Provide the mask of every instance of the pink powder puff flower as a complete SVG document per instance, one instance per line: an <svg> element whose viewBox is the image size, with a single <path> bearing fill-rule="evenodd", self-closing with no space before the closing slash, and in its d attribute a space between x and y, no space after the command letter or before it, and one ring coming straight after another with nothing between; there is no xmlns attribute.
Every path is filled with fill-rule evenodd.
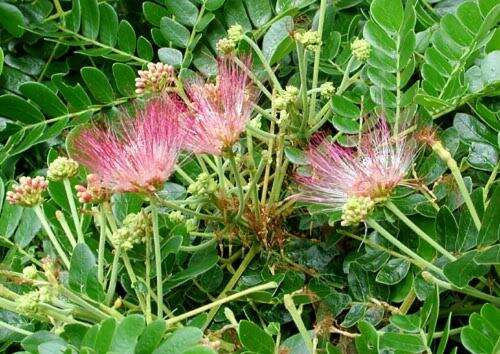
<svg viewBox="0 0 500 354"><path fill-rule="evenodd" d="M117 130L110 127L100 128L93 126L85 128L71 138L70 147L73 158L99 177L103 187L115 192L153 192L162 186L172 173L177 159L183 144L185 134L179 124L178 115L185 110L183 104L177 99L171 96L163 96L152 100L142 109L138 111L135 118L125 116L121 121L121 125Z"/></svg>
<svg viewBox="0 0 500 354"><path fill-rule="evenodd" d="M249 82L247 74L237 66L230 56L218 59L218 74L216 84L204 83L195 83L187 86L187 92L192 104L192 112L184 121L184 126L189 137L186 141L186 148L195 153L209 153L215 155L221 155L223 151L232 147L238 140L251 116L254 96L249 87ZM246 65L250 66L250 60L246 59Z"/></svg>
<svg viewBox="0 0 500 354"><path fill-rule="evenodd" d="M13 205L17 204L26 207L31 207L35 206L39 204L43 201L43 192L48 188L48 184L43 176L38 176L33 178L24 176L19 178L19 183L12 186L12 190L7 192L6 198L9 203Z"/></svg>
<svg viewBox="0 0 500 354"><path fill-rule="evenodd" d="M77 197L80 203L100 203L109 200L110 196L110 192L107 188L103 186L102 180L95 174L89 174L86 178L87 182L87 186L80 185L76 185L75 188L77 192Z"/></svg>
<svg viewBox="0 0 500 354"><path fill-rule="evenodd" d="M334 210L340 209L352 198L377 202L385 200L396 186L401 183L412 163L416 150L414 139L394 140L391 135L385 119L381 119L377 125L369 132L364 134L357 149L346 148L334 143L329 142L325 139L317 138L318 141L312 143L306 154L310 164L311 176L297 176L297 180L302 188L302 193L296 197L304 201L325 205Z"/></svg>

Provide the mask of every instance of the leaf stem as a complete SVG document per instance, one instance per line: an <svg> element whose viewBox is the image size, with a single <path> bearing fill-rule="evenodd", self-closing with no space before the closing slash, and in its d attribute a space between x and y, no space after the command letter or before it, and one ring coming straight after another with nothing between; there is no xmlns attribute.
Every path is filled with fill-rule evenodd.
<svg viewBox="0 0 500 354"><path fill-rule="evenodd" d="M310 335L306 328L299 312L296 307L291 294L285 294L283 299L285 307L290 314L302 337L308 349L311 354L314 352L313 347L313 342Z"/></svg>
<svg viewBox="0 0 500 354"><path fill-rule="evenodd" d="M428 235L408 218L393 202L387 201L385 205L394 214L409 227L412 231L429 244L440 253L450 260L455 261L457 257L454 256Z"/></svg>
<svg viewBox="0 0 500 354"><path fill-rule="evenodd" d="M56 251L63 262L66 268L69 269L70 267L70 262L56 237L51 228L46 218L45 214L40 205L33 206L33 208L44 229L48 236Z"/></svg>
<svg viewBox="0 0 500 354"><path fill-rule="evenodd" d="M269 62L265 57L263 53L259 47L252 39L245 35L244 34L243 39L244 41L249 44L261 62L270 79L273 84L273 85L277 90L281 91L283 90L281 85L274 72L270 66L269 67Z"/></svg>

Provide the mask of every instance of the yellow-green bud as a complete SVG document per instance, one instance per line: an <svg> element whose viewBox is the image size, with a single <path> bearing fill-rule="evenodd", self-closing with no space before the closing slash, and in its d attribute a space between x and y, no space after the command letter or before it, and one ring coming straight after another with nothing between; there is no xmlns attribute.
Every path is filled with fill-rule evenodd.
<svg viewBox="0 0 500 354"><path fill-rule="evenodd" d="M194 219L188 219L185 224L187 231L188 232L192 232L196 230L198 225L197 221Z"/></svg>
<svg viewBox="0 0 500 354"><path fill-rule="evenodd" d="M111 241L115 247L119 247L124 250L130 250L134 245L144 241L148 234L152 233L152 224L150 215L143 210L136 214L128 214L123 221L123 226L111 235Z"/></svg>
<svg viewBox="0 0 500 354"><path fill-rule="evenodd" d="M37 270L35 266L31 265L24 268L22 272L23 273L23 277L28 280L32 280L36 279L38 274Z"/></svg>
<svg viewBox="0 0 500 354"><path fill-rule="evenodd" d="M230 26L227 32L228 36L227 36L229 40L233 41L233 42L237 43L242 40L245 32L242 26L238 24L236 24L231 26Z"/></svg>
<svg viewBox="0 0 500 354"><path fill-rule="evenodd" d="M56 289L50 286L44 286L40 288L39 293L39 299L40 301L49 303L53 301L57 298L57 293Z"/></svg>
<svg viewBox="0 0 500 354"><path fill-rule="evenodd" d="M59 157L50 163L48 168L47 175L48 179L53 181L57 181L73 177L78 171L79 166L77 162L72 159L64 157Z"/></svg>
<svg viewBox="0 0 500 354"><path fill-rule="evenodd" d="M184 221L185 219L184 214L183 216L182 212L177 210L178 211L171 211L168 215L169 220L174 223L180 223Z"/></svg>
<svg viewBox="0 0 500 354"><path fill-rule="evenodd" d="M330 98L334 95L336 90L332 82L324 82L320 87L320 92L321 96L328 98Z"/></svg>
<svg viewBox="0 0 500 354"><path fill-rule="evenodd" d="M351 47L352 53L355 58L361 61L364 61L368 59L370 55L371 49L370 45L366 40L357 38L352 42Z"/></svg>
<svg viewBox="0 0 500 354"><path fill-rule="evenodd" d="M367 216L371 213L375 204L371 198L367 197L351 197L344 205L342 209L341 226L349 226L356 225L365 220Z"/></svg>
<svg viewBox="0 0 500 354"><path fill-rule="evenodd" d="M232 53L235 49L236 45L235 42L227 38L220 38L216 45L217 52L218 51L224 54L228 54Z"/></svg>
<svg viewBox="0 0 500 354"><path fill-rule="evenodd" d="M283 91L277 94L273 99L272 103L274 108L279 111L286 110L286 109L289 104L293 104L297 99L299 91L300 90L296 87L290 85L286 87L285 91Z"/></svg>
<svg viewBox="0 0 500 354"><path fill-rule="evenodd" d="M307 50L314 51L319 50L319 49L321 45L321 37L317 31L308 31L303 33L297 32L294 36L296 40L304 46Z"/></svg>
<svg viewBox="0 0 500 354"><path fill-rule="evenodd" d="M209 174L205 173L200 173L195 182L190 184L188 188L188 193L195 195L199 195L210 194L214 193L217 189L217 184L213 178Z"/></svg>
<svg viewBox="0 0 500 354"><path fill-rule="evenodd" d="M27 316L31 316L36 315L38 311L38 307L40 300L40 296L39 291L32 291L19 296L16 301L17 311L20 313Z"/></svg>

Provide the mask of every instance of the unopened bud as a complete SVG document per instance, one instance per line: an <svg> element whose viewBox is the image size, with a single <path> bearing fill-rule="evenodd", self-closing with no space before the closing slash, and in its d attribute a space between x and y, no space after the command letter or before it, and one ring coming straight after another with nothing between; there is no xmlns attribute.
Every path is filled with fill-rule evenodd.
<svg viewBox="0 0 500 354"><path fill-rule="evenodd" d="M375 204L369 197L351 197L344 205L342 209L342 217L341 226L351 226L356 225L365 220L370 213L373 209Z"/></svg>
<svg viewBox="0 0 500 354"><path fill-rule="evenodd" d="M14 184L11 191L7 192L6 200L11 204L17 204L26 207L32 207L40 204L43 200L42 193L46 190L48 185L44 177L38 176L33 178L29 177L21 177L18 184Z"/></svg>
<svg viewBox="0 0 500 354"><path fill-rule="evenodd" d="M79 167L78 163L74 160L69 158L63 157L59 157L50 163L48 168L47 175L48 179L54 181L58 181L75 176L78 171L78 167Z"/></svg>
<svg viewBox="0 0 500 354"><path fill-rule="evenodd" d="M351 49L354 57L360 61L364 61L368 59L370 55L371 49L370 45L366 40L357 38L352 42L351 47Z"/></svg>

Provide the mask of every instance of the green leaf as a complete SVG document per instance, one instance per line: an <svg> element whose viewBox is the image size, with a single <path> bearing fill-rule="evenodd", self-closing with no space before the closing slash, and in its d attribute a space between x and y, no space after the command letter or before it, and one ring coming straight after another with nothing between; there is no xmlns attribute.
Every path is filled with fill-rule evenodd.
<svg viewBox="0 0 500 354"><path fill-rule="evenodd" d="M96 301L101 301L104 297L104 292L101 286L97 280L97 274L96 259L92 252L86 244L79 243L74 249L71 257L68 284L74 290L88 295Z"/></svg>
<svg viewBox="0 0 500 354"><path fill-rule="evenodd" d="M500 244L498 244L484 250L478 251L475 257L474 256L474 261L478 264L485 264L489 265L492 264L496 265L500 265Z"/></svg>
<svg viewBox="0 0 500 354"><path fill-rule="evenodd" d="M462 330L460 338L464 347L474 354L484 354L497 353L500 341L500 327L498 319L500 318L500 310L492 304L485 304L481 309L480 314L474 313L470 316L469 325Z"/></svg>
<svg viewBox="0 0 500 354"><path fill-rule="evenodd" d="M242 344L247 350L262 354L270 354L274 353L274 342L271 336L258 326L252 322L246 320L242 320L239 324L238 329L238 336Z"/></svg>
<svg viewBox="0 0 500 354"><path fill-rule="evenodd" d="M372 325L365 321L361 321L358 325L359 330L361 334L361 336L356 337L355 342L356 348L359 353L368 354L379 354L379 344L380 338L378 333L376 329Z"/></svg>
<svg viewBox="0 0 500 354"><path fill-rule="evenodd" d="M301 150L295 147L287 146L284 150L286 156L291 163L298 165L308 165L309 163L307 158L304 152Z"/></svg>
<svg viewBox="0 0 500 354"><path fill-rule="evenodd" d="M343 322L341 324L342 327L347 328L354 326L357 323L363 318L366 312L367 308L367 306L361 303L354 303L344 318Z"/></svg>
<svg viewBox="0 0 500 354"><path fill-rule="evenodd" d="M419 353L425 350L426 346L422 339L419 335L415 335L399 333L384 333L380 340L380 349L403 351L409 353Z"/></svg>
<svg viewBox="0 0 500 354"><path fill-rule="evenodd" d="M133 96L135 93L135 83L136 73L129 65L121 63L114 63L112 67L113 74L118 92L124 96Z"/></svg>
<svg viewBox="0 0 500 354"><path fill-rule="evenodd" d="M269 0L245 0L245 3L248 14L254 26L258 28L264 25L271 19L273 15L271 6Z"/></svg>
<svg viewBox="0 0 500 354"><path fill-rule="evenodd" d="M39 122L45 120L44 116L37 107L20 97L12 94L8 94L0 96L0 115L4 117L9 118L15 121L19 121L26 124L30 124Z"/></svg>
<svg viewBox="0 0 500 354"><path fill-rule="evenodd" d="M398 32L403 22L403 14L404 16L403 6L400 0L374 0L371 4L370 9L370 13L380 26L381 26L386 30L392 32Z"/></svg>
<svg viewBox="0 0 500 354"><path fill-rule="evenodd" d="M14 235L14 241L20 248L24 248L29 245L29 244L41 228L41 224L33 209L31 208L24 208L21 219Z"/></svg>
<svg viewBox="0 0 500 354"><path fill-rule="evenodd" d="M122 20L118 27L118 47L122 50L128 53L132 54L135 52L136 44L136 34L133 28L128 21Z"/></svg>
<svg viewBox="0 0 500 354"><path fill-rule="evenodd" d="M155 26L160 26L161 18L169 15L169 13L164 7L152 2L147 1L142 4L144 16L148 22Z"/></svg>
<svg viewBox="0 0 500 354"><path fill-rule="evenodd" d="M97 333L94 347L98 353L107 353L111 344L116 328L116 320L113 318L109 318L100 323L99 330Z"/></svg>
<svg viewBox="0 0 500 354"><path fill-rule="evenodd" d="M0 24L2 28L3 28L13 36L16 37L21 37L24 32L24 28L21 27L25 25L25 21L23 15L19 9L15 6L6 2L2 2L0 5Z"/></svg>
<svg viewBox="0 0 500 354"><path fill-rule="evenodd" d="M186 25L192 27L195 25L198 15L198 10L192 2L188 0L164 0L163 2L169 13L171 15L175 18L175 20L181 24Z"/></svg>
<svg viewBox="0 0 500 354"><path fill-rule="evenodd" d="M383 284L389 285L393 285L398 283L403 280L406 276L410 267L410 263L403 259L394 258L387 262L378 273L376 277L376 281Z"/></svg>
<svg viewBox="0 0 500 354"><path fill-rule="evenodd" d="M474 278L480 277L485 274L488 270L488 266L484 265L479 265L474 262L474 259L478 252L474 250L463 254L456 260L445 265L443 270L445 275L451 283L459 287L464 287Z"/></svg>
<svg viewBox="0 0 500 354"><path fill-rule="evenodd" d="M404 331L412 333L418 333L420 330L420 318L417 314L414 314L410 315L394 315L390 317L390 323Z"/></svg>
<svg viewBox="0 0 500 354"><path fill-rule="evenodd" d="M100 29L99 38L102 43L112 47L116 44L117 40L118 32L118 17L113 7L109 4L105 2L101 2L99 5L100 21Z"/></svg>
<svg viewBox="0 0 500 354"><path fill-rule="evenodd" d="M153 53L153 48L149 40L142 36L140 36L137 42L137 53L139 57L148 61L150 61L153 59L154 51Z"/></svg>
<svg viewBox="0 0 500 354"><path fill-rule="evenodd" d="M216 10L224 4L225 0L206 0L205 5L206 5L206 9L210 11L214 11Z"/></svg>
<svg viewBox="0 0 500 354"><path fill-rule="evenodd" d="M142 315L133 314L126 317L120 322L113 337L110 348L110 351L122 354L134 354L136 345L139 337L145 327L145 323L144 319Z"/></svg>
<svg viewBox="0 0 500 354"><path fill-rule="evenodd" d="M84 36L92 39L96 39L99 33L100 16L98 3L97 0L80 0L81 8L82 31Z"/></svg>
<svg viewBox="0 0 500 354"><path fill-rule="evenodd" d="M4 60L4 53L2 48L0 48L0 77L1 75L3 70Z"/></svg>
<svg viewBox="0 0 500 354"><path fill-rule="evenodd" d="M223 15L227 26L235 25L237 24L241 25L246 32L250 31L253 28L248 17L244 6L244 2L240 0L225 0L223 11Z"/></svg>
<svg viewBox="0 0 500 354"><path fill-rule="evenodd" d="M337 114L343 117L354 119L358 119L361 113L361 112L357 105L356 105L349 100L343 96L336 95L332 97L332 110Z"/></svg>
<svg viewBox="0 0 500 354"><path fill-rule="evenodd" d="M183 60L183 56L182 52L177 49L173 48L160 48L158 51L158 57L161 62L172 66L177 68L181 66Z"/></svg>
<svg viewBox="0 0 500 354"><path fill-rule="evenodd" d="M440 207L440 209L436 218L436 233L438 242L447 250L454 251L456 246L456 241L458 234L458 226L455 219L453 215L447 206Z"/></svg>
<svg viewBox="0 0 500 354"><path fill-rule="evenodd" d="M67 114L68 111L65 105L57 95L51 90L46 86L40 83L36 82L29 82L20 86L20 91L26 96L34 102L40 107L41 107L42 111L50 117L55 117Z"/></svg>
<svg viewBox="0 0 500 354"><path fill-rule="evenodd" d="M166 330L166 326L165 321L161 319L158 319L148 324L139 338L138 341L135 354L151 354L158 346Z"/></svg>
<svg viewBox="0 0 500 354"><path fill-rule="evenodd" d="M487 171L493 171L498 163L499 158L497 148L494 147L488 144L474 142L470 145L469 150L468 161L472 167L482 170Z"/></svg>
<svg viewBox="0 0 500 354"><path fill-rule="evenodd" d="M160 27L161 33L166 40L171 42L175 46L185 48L187 47L189 40L190 34L189 30L182 25L168 17L163 17L161 21Z"/></svg>
<svg viewBox="0 0 500 354"><path fill-rule="evenodd" d="M199 343L202 338L203 334L199 328L193 327L184 327L177 330L170 335L152 354L176 354L182 352L182 350L193 346Z"/></svg>
<svg viewBox="0 0 500 354"><path fill-rule="evenodd" d="M113 101L114 97L113 91L111 85L106 76L103 72L96 68L92 67L85 67L81 69L81 74L84 81L92 94L98 102L106 103L110 103Z"/></svg>
<svg viewBox="0 0 500 354"><path fill-rule="evenodd" d="M64 340L54 334L44 330L41 330L30 335L26 337L22 340L21 344L24 349L30 353L38 353L38 348L41 344L49 342L57 342L63 345L66 344Z"/></svg>
<svg viewBox="0 0 500 354"><path fill-rule="evenodd" d="M473 142L484 143L488 143L495 147L497 143L497 139L494 133L489 129L479 120L473 116L463 113L457 113L454 118L453 125L459 134L460 138L465 144L469 145Z"/></svg>
<svg viewBox="0 0 500 354"><path fill-rule="evenodd" d="M262 44L262 49L264 56L269 62L271 66L279 61L293 49L294 44L289 34L289 30L293 25L293 20L290 16L286 16L272 24L264 36Z"/></svg>
<svg viewBox="0 0 500 354"><path fill-rule="evenodd" d="M498 220L500 220L500 185L497 184L493 192L486 210L482 221L482 225L479 233L478 242L478 246L490 245L500 240L500 229L498 226Z"/></svg>

